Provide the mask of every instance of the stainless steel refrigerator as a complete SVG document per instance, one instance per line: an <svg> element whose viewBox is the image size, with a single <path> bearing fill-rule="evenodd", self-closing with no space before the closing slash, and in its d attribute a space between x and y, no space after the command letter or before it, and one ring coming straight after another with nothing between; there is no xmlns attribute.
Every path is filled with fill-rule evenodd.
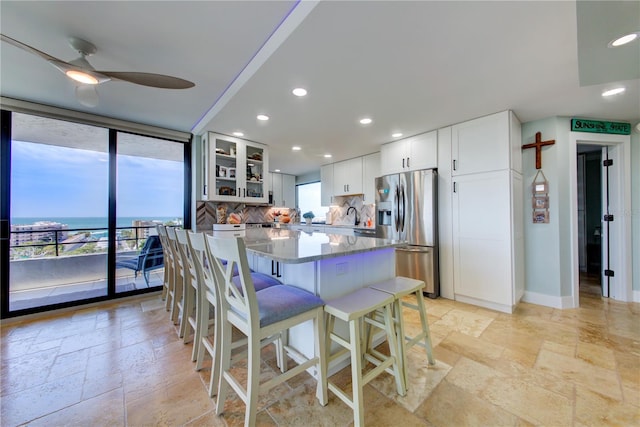
<svg viewBox="0 0 640 427"><path fill-rule="evenodd" d="M396 248L396 275L424 280L426 285L424 293L431 298L436 298L439 294L438 252L437 245L437 171L433 169L426 169L417 171L383 176L376 178L376 237L400 240L407 242L403 246Z"/></svg>

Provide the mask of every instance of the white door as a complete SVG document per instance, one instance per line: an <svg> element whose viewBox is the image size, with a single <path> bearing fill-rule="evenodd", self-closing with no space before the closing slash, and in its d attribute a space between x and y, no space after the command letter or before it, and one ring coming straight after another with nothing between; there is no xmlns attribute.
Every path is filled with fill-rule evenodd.
<svg viewBox="0 0 640 427"><path fill-rule="evenodd" d="M380 174L381 176L386 175L403 172L405 169L406 150L407 144L406 140L401 140L394 142L381 145L381 157Z"/></svg>
<svg viewBox="0 0 640 427"><path fill-rule="evenodd" d="M456 297L471 297L478 303L482 301L497 309L511 309L513 300L511 247L510 234L511 225L510 182L509 170L459 176L453 182L453 193L452 197L453 217L454 285Z"/></svg>
<svg viewBox="0 0 640 427"><path fill-rule="evenodd" d="M619 170L621 160L619 155L620 147L616 146L604 146L602 150L602 210L603 214L602 223L602 281L602 296L620 300L624 300L624 286L621 282L623 268L622 261L623 257L619 252L622 229L622 221L624 214L618 194L621 184Z"/></svg>
<svg viewBox="0 0 640 427"><path fill-rule="evenodd" d="M409 144L409 153L406 159L406 165L409 170L417 170L433 168L437 168L437 131L430 132L418 135L408 140Z"/></svg>
<svg viewBox="0 0 640 427"><path fill-rule="evenodd" d="M282 192L283 206L293 209L297 208L296 207L296 191L295 176L286 174L282 174Z"/></svg>

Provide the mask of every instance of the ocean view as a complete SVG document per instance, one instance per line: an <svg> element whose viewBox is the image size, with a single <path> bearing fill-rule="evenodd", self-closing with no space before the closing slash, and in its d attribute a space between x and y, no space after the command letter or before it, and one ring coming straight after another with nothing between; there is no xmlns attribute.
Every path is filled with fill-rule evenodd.
<svg viewBox="0 0 640 427"><path fill-rule="evenodd" d="M69 229L81 228L96 229L103 228L107 228L108 222L107 217L16 217L11 219L11 225L17 225L32 224L39 221L50 221L68 225ZM170 221L181 220L181 218L171 217L118 217L116 227L130 227L134 220L159 221L165 223Z"/></svg>

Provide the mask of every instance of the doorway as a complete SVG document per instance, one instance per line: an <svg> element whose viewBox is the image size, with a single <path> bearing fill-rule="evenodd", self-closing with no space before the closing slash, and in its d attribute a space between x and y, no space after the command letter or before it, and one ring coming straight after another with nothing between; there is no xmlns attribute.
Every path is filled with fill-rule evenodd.
<svg viewBox="0 0 640 427"><path fill-rule="evenodd" d="M579 292L596 295L603 295L601 275L602 267L602 191L602 147L597 145L579 144L577 148L578 157L577 161L578 167L577 171L578 213L579 277Z"/></svg>
<svg viewBox="0 0 640 427"><path fill-rule="evenodd" d="M626 135L595 134L580 132L570 132L570 140L574 164L570 191L572 200L573 258L572 274L573 280L572 294L574 307L580 307L581 278L589 280L589 262L593 261L591 272L597 267L597 234L600 234L600 268L599 286L601 294L620 301L631 301L631 222L628 214L631 204L630 149L630 137ZM589 190L589 198L600 199L600 213L595 208L591 218L600 217L587 222L586 191L580 197L580 192L586 184L586 180L601 184L600 196L597 198L597 190ZM587 176L587 157L592 155L594 164L598 162L600 166L600 178ZM587 284L588 280L582 280L583 284L590 287L592 292L597 292L598 278ZM603 165L603 160L611 160L609 168ZM578 176L581 172L585 178L581 181ZM605 215L609 216L610 221L605 221ZM600 152L600 160L596 151ZM601 226L597 230L599 220Z"/></svg>

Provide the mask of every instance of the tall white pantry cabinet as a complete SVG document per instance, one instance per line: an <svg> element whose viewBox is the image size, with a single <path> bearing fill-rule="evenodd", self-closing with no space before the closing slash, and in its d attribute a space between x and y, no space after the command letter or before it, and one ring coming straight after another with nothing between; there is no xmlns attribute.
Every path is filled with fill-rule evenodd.
<svg viewBox="0 0 640 427"><path fill-rule="evenodd" d="M438 131L439 204L440 224L441 287L443 296L465 302L504 312L511 313L524 294L523 192L521 142L521 125L512 111L505 111L447 127Z"/></svg>

